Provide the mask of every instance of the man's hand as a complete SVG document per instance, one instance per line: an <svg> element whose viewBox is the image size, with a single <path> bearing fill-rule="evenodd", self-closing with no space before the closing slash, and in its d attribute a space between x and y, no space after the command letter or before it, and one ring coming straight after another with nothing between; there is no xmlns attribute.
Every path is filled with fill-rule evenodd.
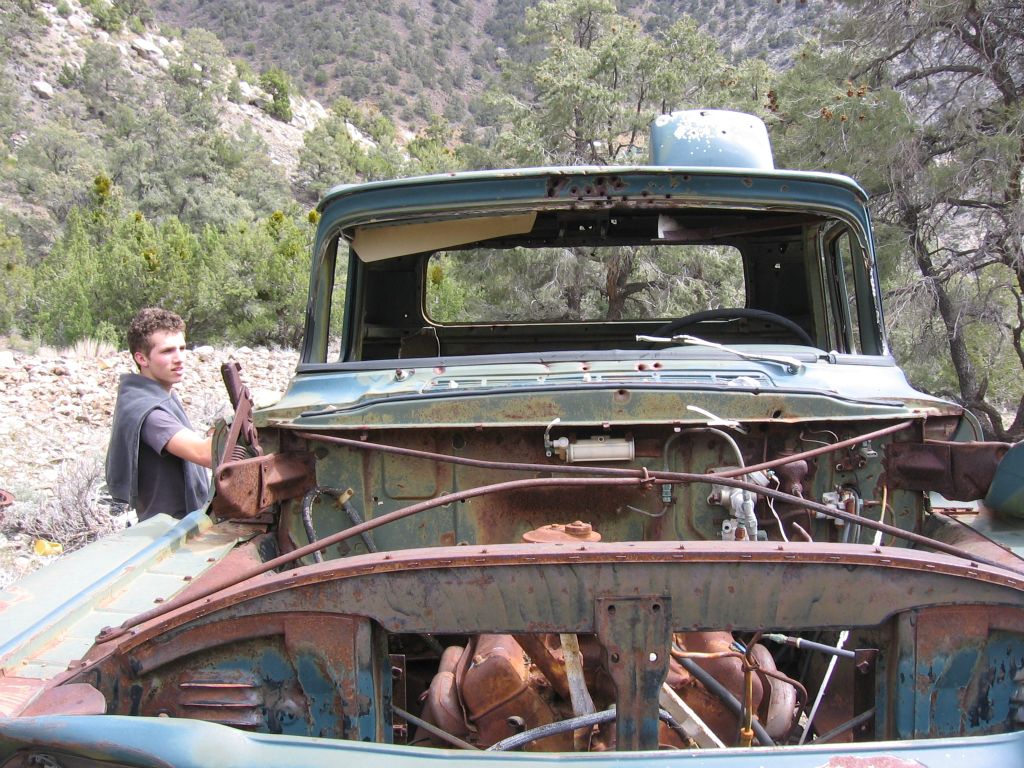
<svg viewBox="0 0 1024 768"><path fill-rule="evenodd" d="M205 437L188 428L181 428L167 443L165 447L166 451L180 458L208 468L212 467L212 437Z"/></svg>

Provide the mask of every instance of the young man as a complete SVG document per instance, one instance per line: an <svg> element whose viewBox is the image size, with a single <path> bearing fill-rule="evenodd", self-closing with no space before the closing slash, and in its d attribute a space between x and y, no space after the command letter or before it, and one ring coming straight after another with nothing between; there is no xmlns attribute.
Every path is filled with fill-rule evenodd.
<svg viewBox="0 0 1024 768"><path fill-rule="evenodd" d="M209 495L208 477L204 468L212 465L211 439L195 432L173 387L183 379L186 353L184 322L176 313L150 306L139 311L130 324L128 335L129 350L140 373L122 375L119 385L106 464L106 478L110 496L135 508L141 521L160 512L179 518L205 505Z"/></svg>

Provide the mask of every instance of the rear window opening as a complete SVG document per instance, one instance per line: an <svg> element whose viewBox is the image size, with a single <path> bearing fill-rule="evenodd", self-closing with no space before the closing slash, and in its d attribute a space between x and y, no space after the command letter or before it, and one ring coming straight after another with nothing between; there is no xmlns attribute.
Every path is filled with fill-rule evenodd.
<svg viewBox="0 0 1024 768"><path fill-rule="evenodd" d="M627 245L497 249L487 248L437 252L426 263L424 312L428 320L439 325L538 322L569 322L671 319L707 309L744 306L746 299L741 251L729 245Z"/></svg>

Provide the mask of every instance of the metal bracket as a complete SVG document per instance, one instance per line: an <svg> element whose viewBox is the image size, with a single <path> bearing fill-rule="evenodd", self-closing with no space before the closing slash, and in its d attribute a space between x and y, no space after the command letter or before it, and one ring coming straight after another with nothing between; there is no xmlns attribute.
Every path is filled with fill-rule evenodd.
<svg viewBox="0 0 1024 768"><path fill-rule="evenodd" d="M659 712L659 694L669 670L671 600L669 596L647 596L643 597L600 597L595 599L595 626L597 637L606 650L608 671L617 689L616 750L650 750L658 748Z"/></svg>

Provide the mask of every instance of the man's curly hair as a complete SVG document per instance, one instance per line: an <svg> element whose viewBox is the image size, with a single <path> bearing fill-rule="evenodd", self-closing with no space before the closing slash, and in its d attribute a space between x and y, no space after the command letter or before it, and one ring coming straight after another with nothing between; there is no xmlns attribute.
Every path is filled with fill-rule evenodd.
<svg viewBox="0 0 1024 768"><path fill-rule="evenodd" d="M155 332L162 331L176 333L185 331L185 324L181 317L174 312L157 307L147 307L138 311L129 326L127 337L130 354L134 359L135 352L141 352L148 356L153 346L150 338Z"/></svg>

